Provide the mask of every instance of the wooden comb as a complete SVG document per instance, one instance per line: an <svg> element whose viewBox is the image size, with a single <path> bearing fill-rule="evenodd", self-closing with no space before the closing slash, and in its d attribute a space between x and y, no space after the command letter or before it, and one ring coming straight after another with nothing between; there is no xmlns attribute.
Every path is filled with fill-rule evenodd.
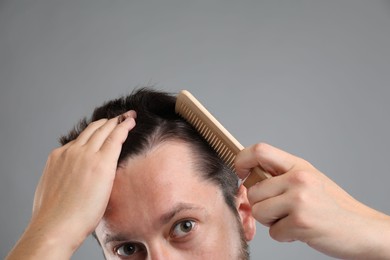
<svg viewBox="0 0 390 260"><path fill-rule="evenodd" d="M234 171L234 161L236 156L244 147L220 124L207 110L191 93L186 90L182 90L177 97L175 111L194 127L211 146L225 163ZM250 175L244 180L244 186L248 188L252 186L256 183L265 179L269 178L269 174L264 172L261 168L257 167L251 169Z"/></svg>

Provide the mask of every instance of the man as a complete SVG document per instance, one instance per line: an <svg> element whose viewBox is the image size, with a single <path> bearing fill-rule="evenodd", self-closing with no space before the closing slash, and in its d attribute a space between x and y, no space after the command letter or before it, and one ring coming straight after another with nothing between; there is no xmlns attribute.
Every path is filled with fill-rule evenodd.
<svg viewBox="0 0 390 260"><path fill-rule="evenodd" d="M270 227L270 235L278 241L301 240L314 248L332 256L357 259L385 259L390 257L387 241L390 236L390 221L388 216L367 207L356 201L306 161L264 144L257 144L242 151L236 158L236 169L239 176L243 179L253 167L259 165L275 177L257 184L247 191L243 186L238 186L238 177L226 167L216 154L188 123L174 113L175 98L164 93L142 89L126 97L111 101L96 109L89 123L85 120L66 136L61 139L63 146L54 150L50 155L36 193L31 221L21 238L9 255L7 259L68 259L88 235L94 232L107 259L248 259L247 241L251 240L255 233L255 219Z"/></svg>

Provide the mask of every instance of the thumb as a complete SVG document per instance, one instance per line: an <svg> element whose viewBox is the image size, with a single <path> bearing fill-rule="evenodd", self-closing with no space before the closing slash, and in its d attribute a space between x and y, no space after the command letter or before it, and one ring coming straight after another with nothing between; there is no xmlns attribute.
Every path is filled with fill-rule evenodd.
<svg viewBox="0 0 390 260"><path fill-rule="evenodd" d="M235 165L236 171L238 176L242 179L246 178L250 172L251 169L258 166L263 169L268 173L274 176L280 175L285 173L297 165L301 159L297 157L279 149L267 144L263 143L259 143L244 149L237 154L235 161Z"/></svg>

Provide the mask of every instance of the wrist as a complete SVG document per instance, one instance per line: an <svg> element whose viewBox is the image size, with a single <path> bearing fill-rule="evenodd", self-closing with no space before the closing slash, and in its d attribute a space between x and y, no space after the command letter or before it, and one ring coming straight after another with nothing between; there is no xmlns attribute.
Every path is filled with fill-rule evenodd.
<svg viewBox="0 0 390 260"><path fill-rule="evenodd" d="M359 248L355 251L358 252L354 257L350 259L390 259L390 249L388 245L388 241L390 241L390 217L380 212L370 209L370 215L363 224L360 230L361 243Z"/></svg>
<svg viewBox="0 0 390 260"><path fill-rule="evenodd" d="M19 240L6 259L8 260L17 259L70 259L73 254L83 242L84 238L79 238L72 234L71 228L52 223L48 223L44 224L37 222L31 222L24 232Z"/></svg>
<svg viewBox="0 0 390 260"><path fill-rule="evenodd" d="M370 250L366 253L368 253L364 259L390 259L390 249L389 245L390 237L390 216L385 215L379 212L376 221L376 228L372 229L370 236L372 242L370 245Z"/></svg>

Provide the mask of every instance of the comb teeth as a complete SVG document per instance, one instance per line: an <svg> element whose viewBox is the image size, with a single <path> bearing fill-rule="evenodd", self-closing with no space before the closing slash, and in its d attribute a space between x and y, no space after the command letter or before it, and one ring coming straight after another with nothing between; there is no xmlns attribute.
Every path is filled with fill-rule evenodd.
<svg viewBox="0 0 390 260"><path fill-rule="evenodd" d="M187 120L199 133L216 152L218 155L225 163L230 169L234 171L234 162L236 155L233 151L226 146L218 137L215 133L214 133L186 106L182 103L181 109L179 114Z"/></svg>
<svg viewBox="0 0 390 260"><path fill-rule="evenodd" d="M234 166L234 161L238 152L244 148L203 106L200 102L187 91L184 90L179 93L176 100L175 111L191 124L210 145L215 150L218 155L232 171L235 171ZM270 176L257 166L251 170L251 173L244 182L244 186L248 188L256 183L269 177Z"/></svg>
<svg viewBox="0 0 390 260"><path fill-rule="evenodd" d="M233 150L225 143L221 137L221 133L217 133L210 128L204 120L202 120L202 115L199 115L199 111L195 110L189 106L188 102L184 102L180 99L181 102L177 102L176 108L176 112L189 122L200 134L216 152L218 155L225 163L230 169L234 171L234 162L237 152L240 150L238 146Z"/></svg>

